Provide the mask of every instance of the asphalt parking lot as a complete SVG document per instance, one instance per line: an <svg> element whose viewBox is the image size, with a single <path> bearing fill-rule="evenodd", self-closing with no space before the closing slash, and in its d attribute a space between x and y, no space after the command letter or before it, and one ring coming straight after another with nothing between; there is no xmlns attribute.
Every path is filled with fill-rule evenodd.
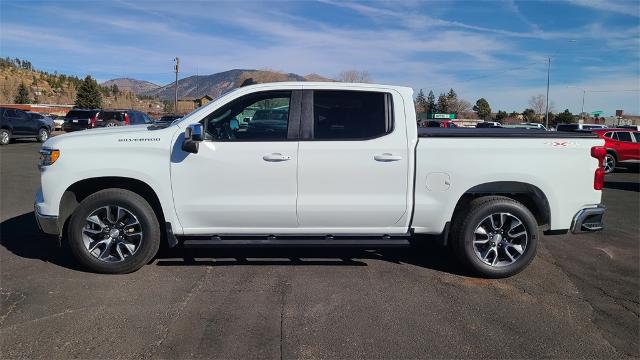
<svg viewBox="0 0 640 360"><path fill-rule="evenodd" d="M0 148L0 205L1 235L0 258L0 353L2 358L308 358L592 358L640 357L640 174L634 169L608 175L603 201L608 207L605 232L575 236L543 237L537 257L528 269L513 278L499 280L484 280L466 276L455 264L446 250L435 246L387 250L285 249L165 250L153 262L134 274L111 276L83 272L65 251L56 247L54 238L39 234L32 211L33 196L39 184L37 164L39 144L23 140Z"/></svg>

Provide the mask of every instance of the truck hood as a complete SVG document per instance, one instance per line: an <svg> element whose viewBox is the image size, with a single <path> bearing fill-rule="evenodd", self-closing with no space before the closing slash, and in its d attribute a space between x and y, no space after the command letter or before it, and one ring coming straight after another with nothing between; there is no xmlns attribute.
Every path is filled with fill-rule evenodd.
<svg viewBox="0 0 640 360"><path fill-rule="evenodd" d="M75 147L88 147L106 142L109 143L143 143L153 141L163 141L170 140L178 128L174 126L163 128L154 128L147 124L137 125L114 127L108 127L84 130L69 133L49 138L42 146L46 148L60 148L69 145Z"/></svg>

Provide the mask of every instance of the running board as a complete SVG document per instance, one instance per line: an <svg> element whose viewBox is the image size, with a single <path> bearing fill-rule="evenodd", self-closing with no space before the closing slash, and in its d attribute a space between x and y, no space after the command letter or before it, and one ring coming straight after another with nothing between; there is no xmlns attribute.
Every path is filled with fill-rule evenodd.
<svg viewBox="0 0 640 360"><path fill-rule="evenodd" d="M352 236L348 235L338 236L326 235L328 236L306 236L284 235L275 236L253 235L227 235L223 236L216 236L180 237L183 248L235 247L406 247L410 245L409 235L392 236L386 235L368 236Z"/></svg>

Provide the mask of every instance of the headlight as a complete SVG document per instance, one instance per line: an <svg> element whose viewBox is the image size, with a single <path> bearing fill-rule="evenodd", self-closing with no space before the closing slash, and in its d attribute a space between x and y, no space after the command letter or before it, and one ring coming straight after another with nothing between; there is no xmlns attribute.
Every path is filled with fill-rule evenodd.
<svg viewBox="0 0 640 360"><path fill-rule="evenodd" d="M45 166L49 166L56 162L59 157L60 157L60 151L56 149L46 149L46 148L40 150L40 157L39 166L41 167Z"/></svg>

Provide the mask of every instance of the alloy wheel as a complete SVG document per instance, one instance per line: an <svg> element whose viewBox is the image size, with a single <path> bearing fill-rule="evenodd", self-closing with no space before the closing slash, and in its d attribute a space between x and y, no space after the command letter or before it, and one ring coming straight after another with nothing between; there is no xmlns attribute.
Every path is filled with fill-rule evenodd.
<svg viewBox="0 0 640 360"><path fill-rule="evenodd" d="M10 137L8 132L4 131L0 132L0 143L5 144L9 143Z"/></svg>
<svg viewBox="0 0 640 360"><path fill-rule="evenodd" d="M615 158L610 154L605 155L604 166L605 173L610 173L614 170L615 166Z"/></svg>
<svg viewBox="0 0 640 360"><path fill-rule="evenodd" d="M43 142L47 140L48 136L48 132L44 129L41 129L39 132L39 140Z"/></svg>
<svg viewBox="0 0 640 360"><path fill-rule="evenodd" d="M101 207L90 213L85 220L85 225L82 231L82 237L84 245L88 252L99 260L110 263L123 261L136 253L142 243L143 235L141 225L137 218L132 211L121 206L111 205Z"/></svg>
<svg viewBox="0 0 640 360"><path fill-rule="evenodd" d="M524 253L526 249L529 236L528 230L522 220L512 214L501 212L491 214L478 223L474 232L473 246L476 256L484 263L493 267L502 267L510 265L516 262Z"/></svg>

